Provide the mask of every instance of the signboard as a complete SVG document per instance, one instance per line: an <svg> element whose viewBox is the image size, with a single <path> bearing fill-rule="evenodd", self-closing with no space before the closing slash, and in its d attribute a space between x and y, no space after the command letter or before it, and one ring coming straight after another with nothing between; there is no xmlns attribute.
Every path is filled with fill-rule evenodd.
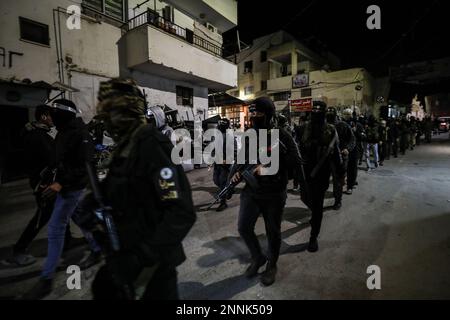
<svg viewBox="0 0 450 320"><path fill-rule="evenodd" d="M310 112L312 109L312 99L310 98L306 99L290 100L290 108L291 112Z"/></svg>
<svg viewBox="0 0 450 320"><path fill-rule="evenodd" d="M298 88L305 87L309 85L309 74L303 73L305 74L298 74L294 76L293 75L292 83L292 87L294 88Z"/></svg>

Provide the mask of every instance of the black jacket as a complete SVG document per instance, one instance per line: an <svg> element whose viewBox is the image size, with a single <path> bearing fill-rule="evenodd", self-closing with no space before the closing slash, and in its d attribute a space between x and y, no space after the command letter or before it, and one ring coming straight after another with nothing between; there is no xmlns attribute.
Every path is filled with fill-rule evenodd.
<svg viewBox="0 0 450 320"><path fill-rule="evenodd" d="M355 148L356 144L356 139L354 134L350 126L346 122L342 121L338 121L335 125L337 133L338 133L340 150L342 150L346 149L350 152Z"/></svg>
<svg viewBox="0 0 450 320"><path fill-rule="evenodd" d="M62 192L81 190L87 186L88 178L86 168L86 161L92 162L94 148L91 136L90 136L86 126L80 117L69 122L65 127L60 129L55 139L56 143L56 164L57 172L55 181L61 184L63 188Z"/></svg>
<svg viewBox="0 0 450 320"><path fill-rule="evenodd" d="M114 217L121 245L122 256L133 256L138 258L139 265L134 266L138 269L160 263L176 267L186 259L182 245L182 242L196 220L190 185L181 165L174 165L171 160L172 142L154 127L149 125L141 128L136 134L133 146L128 157L114 156L110 164L108 174L102 184L106 202L113 208Z"/></svg>
<svg viewBox="0 0 450 320"><path fill-rule="evenodd" d="M289 178L289 169L301 166L303 161L298 148L291 134L284 129L279 129L279 141L281 141L279 148L279 167L277 173L273 175L257 175L256 180L258 184L258 188L255 190L248 185L245 186L245 191L250 193L254 197L263 199L284 197L286 193L286 190ZM267 147L270 148L277 145L277 141L272 141L268 136L267 143L271 145ZM246 160L248 161L253 159L248 159L248 152L249 148L247 138L246 141ZM271 150L268 150L267 154L270 155ZM233 172L229 175L232 176ZM258 140L258 146L259 144L259 138Z"/></svg>
<svg viewBox="0 0 450 320"><path fill-rule="evenodd" d="M32 122L27 124L24 129L23 136L25 149L26 165L25 169L30 181L30 186L34 189L41 179L40 174L45 168L49 167L50 168L55 166L55 141L48 133L50 130L46 127L36 122Z"/></svg>

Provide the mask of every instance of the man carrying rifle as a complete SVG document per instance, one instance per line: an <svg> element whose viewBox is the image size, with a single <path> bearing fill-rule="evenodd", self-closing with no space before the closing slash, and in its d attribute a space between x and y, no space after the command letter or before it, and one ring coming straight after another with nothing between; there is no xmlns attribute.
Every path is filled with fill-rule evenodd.
<svg viewBox="0 0 450 320"><path fill-rule="evenodd" d="M221 163L214 163L213 180L216 186L222 190L226 187L229 177L230 172L231 164L227 164L225 160ZM227 139L234 139L232 135L230 138L226 130L230 129L230 120L226 118L223 118L218 121L217 129L222 133L222 146L217 147L222 148L223 152L223 159L226 159L227 155L227 150L226 146L227 142ZM216 211L219 212L224 210L228 207L227 204L227 198L223 196L220 200L220 204ZM235 150L237 149L237 145L235 139L233 145ZM235 153L234 156L235 159Z"/></svg>
<svg viewBox="0 0 450 320"><path fill-rule="evenodd" d="M261 175L261 167L257 166L253 171L256 178L256 184L246 183L240 197L240 206L238 226L238 230L250 251L252 262L245 272L245 276L249 278L256 276L260 267L267 263L265 270L262 274L260 280L262 284L268 286L274 283L277 270L277 264L281 243L281 219L287 196L288 172L288 166L302 166L300 154L292 136L283 129L279 129L280 145L284 145L279 155L280 161L278 173L271 175ZM261 134L260 129L267 129L270 135L270 130L274 129L272 119L275 114L275 107L271 99L264 97L256 99L250 107L252 129L256 130L257 137ZM254 230L256 222L261 213L264 219L268 242L268 256L264 256ZM233 174L232 181L236 182L243 178L239 171ZM269 149L274 142L268 136L268 146L258 146L257 150L264 147ZM256 160L247 157L246 161Z"/></svg>
<svg viewBox="0 0 450 320"><path fill-rule="evenodd" d="M100 84L97 109L99 117L105 121L106 129L118 145L112 156L107 177L102 182L100 187L105 204L111 208L111 216L114 221L117 239L113 245L114 251L106 258L106 265L98 271L92 287L94 299L134 299L138 293L134 290L144 283L143 299L163 299L173 300L178 299L176 267L186 259L182 245L182 241L196 221L190 186L182 167L172 163L171 158L172 142L153 125L148 125L144 117L145 109L144 98L134 81L126 79L114 79Z"/></svg>
<svg viewBox="0 0 450 320"><path fill-rule="evenodd" d="M308 205L312 212L310 240L308 246L308 252L314 252L318 251L318 238L320 231L323 214L323 206L325 194L329 186L329 182L332 170L332 164L337 167L342 166L342 161L337 132L333 125L326 122L326 115L327 105L321 101L314 101L311 116L311 120L304 125L300 131L298 139L302 156L304 156L306 181L310 191Z"/></svg>

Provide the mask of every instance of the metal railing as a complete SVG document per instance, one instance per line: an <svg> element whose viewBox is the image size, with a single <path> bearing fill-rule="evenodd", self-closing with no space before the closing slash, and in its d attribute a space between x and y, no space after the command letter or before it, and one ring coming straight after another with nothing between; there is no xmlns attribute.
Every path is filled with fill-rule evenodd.
<svg viewBox="0 0 450 320"><path fill-rule="evenodd" d="M223 52L221 47L216 45L205 39L194 34L192 30L186 29L170 21L165 19L155 12L150 9L131 19L126 23L122 27L122 31L126 33L130 31L143 25L151 25L157 28L166 32L174 35L195 46L199 47L215 55L221 57L223 56Z"/></svg>

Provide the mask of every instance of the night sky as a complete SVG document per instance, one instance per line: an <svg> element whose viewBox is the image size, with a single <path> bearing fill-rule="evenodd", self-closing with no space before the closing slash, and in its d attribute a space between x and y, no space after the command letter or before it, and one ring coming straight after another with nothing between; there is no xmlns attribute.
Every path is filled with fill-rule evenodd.
<svg viewBox="0 0 450 320"><path fill-rule="evenodd" d="M379 1L375 0L345 1L316 0L294 1L279 0L271 2L265 2L250 0L238 0L239 35L242 41L250 45L253 39L283 29L295 36L313 49L324 45L341 59L343 68L356 67L365 67L375 75L383 75L388 73L388 66L393 66L410 62L450 56L448 43L450 39L450 14L448 0L431 0L419 2L407 1ZM375 4L381 7L381 30L369 30L366 26L366 21L369 16L366 12L367 8L370 4ZM225 40L231 47L236 41L236 28L225 33Z"/></svg>

